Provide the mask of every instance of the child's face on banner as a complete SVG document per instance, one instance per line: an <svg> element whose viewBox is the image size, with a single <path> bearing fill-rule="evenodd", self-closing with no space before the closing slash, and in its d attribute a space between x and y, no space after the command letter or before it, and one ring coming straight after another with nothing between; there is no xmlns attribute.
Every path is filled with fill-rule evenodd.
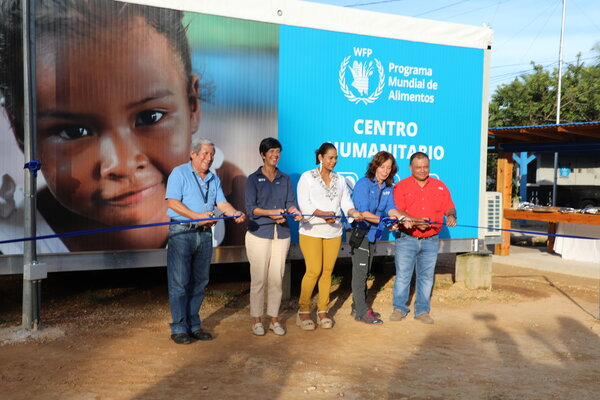
<svg viewBox="0 0 600 400"><path fill-rule="evenodd" d="M150 222L164 218L166 178L174 167L188 161L191 138L199 123L198 78L193 76L192 89L188 91L188 78L184 75L181 57L174 52L168 40L140 18L126 28L113 27L101 28L85 37L68 38L40 38L37 67L38 153L43 164L42 171L52 193L65 207L76 213L109 225L118 225Z"/></svg>

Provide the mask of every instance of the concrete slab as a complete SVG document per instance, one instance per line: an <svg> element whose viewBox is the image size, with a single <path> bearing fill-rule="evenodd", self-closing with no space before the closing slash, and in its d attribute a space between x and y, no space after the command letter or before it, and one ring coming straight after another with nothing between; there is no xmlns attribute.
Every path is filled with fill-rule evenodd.
<svg viewBox="0 0 600 400"><path fill-rule="evenodd" d="M511 245L511 254L507 256L502 256L492 255L492 263L513 266L535 269L589 278L600 279L600 261L596 263L581 262L562 259L559 255L548 253L545 247L528 247Z"/></svg>

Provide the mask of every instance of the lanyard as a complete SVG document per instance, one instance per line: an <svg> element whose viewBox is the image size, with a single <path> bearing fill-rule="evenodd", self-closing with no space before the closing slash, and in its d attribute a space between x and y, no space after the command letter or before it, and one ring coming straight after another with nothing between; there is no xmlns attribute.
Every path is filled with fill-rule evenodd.
<svg viewBox="0 0 600 400"><path fill-rule="evenodd" d="M207 181L206 184L207 187L206 192L203 191L197 177L195 172L193 170L192 173L194 177L202 197L204 201L204 204L207 205L208 203L208 197L210 186L210 180Z"/></svg>
<svg viewBox="0 0 600 400"><path fill-rule="evenodd" d="M378 201L377 205L372 213L373 214L377 215L377 211L380 204L381 199L383 191L387 188L387 186L384 181L383 184L383 188L381 188L379 192ZM376 229L375 236L375 240L376 240L381 236L382 230L381 221L385 218L380 218L380 222L377 227ZM370 224L369 227L371 226Z"/></svg>
<svg viewBox="0 0 600 400"><path fill-rule="evenodd" d="M380 189L377 206L375 207L374 211L371 212L374 214L376 214L379 206L380 204L381 199L383 191L387 188L387 186L384 181L383 184L383 188Z"/></svg>

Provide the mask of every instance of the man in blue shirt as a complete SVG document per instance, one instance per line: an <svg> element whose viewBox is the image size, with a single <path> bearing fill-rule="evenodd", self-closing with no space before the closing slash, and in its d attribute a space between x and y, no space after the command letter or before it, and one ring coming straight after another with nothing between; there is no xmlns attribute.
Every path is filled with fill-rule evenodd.
<svg viewBox="0 0 600 400"><path fill-rule="evenodd" d="M166 193L168 208L167 215L174 221L204 219L197 222L184 222L170 225L167 254L168 291L172 318L171 329L171 339L178 344L189 344L192 338L199 340L210 340L213 336L202 329L199 313L209 279L209 273L212 254L212 227L218 220L212 219L215 207L226 216L233 216L236 223L245 221L245 215L233 207L224 196L219 178L209 170L214 159L214 144L206 139L198 139L192 142L190 153L190 162L174 168L168 179Z"/></svg>

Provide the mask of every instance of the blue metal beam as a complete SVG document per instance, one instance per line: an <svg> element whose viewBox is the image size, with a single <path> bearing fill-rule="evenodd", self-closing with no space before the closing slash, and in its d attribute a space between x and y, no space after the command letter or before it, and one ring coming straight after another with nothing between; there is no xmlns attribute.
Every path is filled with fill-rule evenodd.
<svg viewBox="0 0 600 400"><path fill-rule="evenodd" d="M562 142L540 143L508 143L498 144L497 147L499 151L510 153L515 152L534 152L538 153L543 152L558 152L562 153L569 152L589 152L600 151L600 142L596 141L591 142Z"/></svg>

